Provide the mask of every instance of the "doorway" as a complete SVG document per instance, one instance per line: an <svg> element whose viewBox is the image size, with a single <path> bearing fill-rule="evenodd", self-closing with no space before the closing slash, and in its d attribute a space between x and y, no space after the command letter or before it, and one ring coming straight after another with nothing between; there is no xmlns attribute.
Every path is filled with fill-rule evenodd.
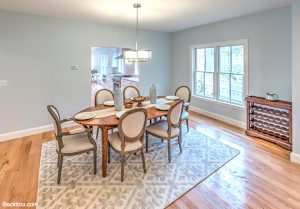
<svg viewBox="0 0 300 209"><path fill-rule="evenodd" d="M101 47L91 47L91 102L93 106L94 104L95 95L98 90L105 88L112 91L116 88L123 88L129 85L133 85L134 86L139 87L139 80L137 67L136 63L129 62L123 59L123 53L126 48Z"/></svg>

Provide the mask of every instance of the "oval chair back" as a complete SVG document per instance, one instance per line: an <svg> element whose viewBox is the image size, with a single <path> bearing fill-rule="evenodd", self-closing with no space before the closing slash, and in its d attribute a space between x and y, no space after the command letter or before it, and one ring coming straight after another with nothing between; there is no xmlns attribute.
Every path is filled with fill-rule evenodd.
<svg viewBox="0 0 300 209"><path fill-rule="evenodd" d="M114 94L108 89L101 89L96 92L94 102L95 100L95 105L101 105L105 103L103 102L110 101L114 100ZM101 128L97 127L96 135L96 139L97 139L99 134L99 129Z"/></svg>
<svg viewBox="0 0 300 209"><path fill-rule="evenodd" d="M61 150L63 146L62 135L62 131L60 119L60 115L56 107L52 105L48 105L47 108L51 116L52 120L54 126L55 136L56 139L58 144L59 150Z"/></svg>
<svg viewBox="0 0 300 209"><path fill-rule="evenodd" d="M140 94L140 93L138 89L134 86L128 86L124 88L123 92L123 96L124 100L129 99L133 97L133 98L141 95Z"/></svg>
<svg viewBox="0 0 300 209"><path fill-rule="evenodd" d="M171 127L175 128L179 128L181 123L181 117L183 109L183 100L180 100L170 107L170 108L167 115L168 127L168 133L170 136L171 132Z"/></svg>
<svg viewBox="0 0 300 209"><path fill-rule="evenodd" d="M181 86L175 91L175 95L179 97L180 99L184 100L185 103L189 103L191 99L191 91L189 87L187 86Z"/></svg>
<svg viewBox="0 0 300 209"><path fill-rule="evenodd" d="M114 95L113 94L110 90L106 89L101 89L97 91L95 95L95 105L100 105L107 101L110 101L114 99Z"/></svg>
<svg viewBox="0 0 300 209"><path fill-rule="evenodd" d="M175 91L175 95L179 97L179 98L184 100L184 109L182 117L183 118L181 119L186 121L187 128L187 131L189 131L189 111L188 113L191 97L191 91L189 87L187 86L181 86Z"/></svg>
<svg viewBox="0 0 300 209"><path fill-rule="evenodd" d="M48 105L47 108L49 113L50 113L52 120L52 121L54 128L55 134L58 135L62 132L60 121L60 115L56 107L52 105Z"/></svg>
<svg viewBox="0 0 300 209"><path fill-rule="evenodd" d="M123 114L119 120L118 125L119 134L121 139L121 149L123 153L124 151L126 142L135 142L139 140L140 140L143 145L144 137L144 136L147 120L147 110L144 108L135 108L133 109L128 111Z"/></svg>

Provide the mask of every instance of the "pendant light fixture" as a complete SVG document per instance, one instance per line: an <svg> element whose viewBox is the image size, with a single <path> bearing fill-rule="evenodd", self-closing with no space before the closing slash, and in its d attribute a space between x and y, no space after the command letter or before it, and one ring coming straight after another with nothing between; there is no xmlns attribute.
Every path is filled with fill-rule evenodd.
<svg viewBox="0 0 300 209"><path fill-rule="evenodd" d="M143 50L139 49L138 40L139 42L139 27L138 14L138 10L141 6L141 4L134 4L133 7L136 8L136 40L135 49L125 50L123 53L123 58L129 61L130 62L144 62L149 59L151 59L152 51L150 50Z"/></svg>

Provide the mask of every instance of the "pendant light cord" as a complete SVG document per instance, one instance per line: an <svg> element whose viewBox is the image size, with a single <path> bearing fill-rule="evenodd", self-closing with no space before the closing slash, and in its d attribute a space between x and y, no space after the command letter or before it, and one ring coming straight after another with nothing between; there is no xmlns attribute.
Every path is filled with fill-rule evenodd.
<svg viewBox="0 0 300 209"><path fill-rule="evenodd" d="M138 46L139 36L139 21L138 14L139 16L138 11L141 6L140 4L134 4L134 8L136 8L137 9L136 14L136 50L138 50Z"/></svg>

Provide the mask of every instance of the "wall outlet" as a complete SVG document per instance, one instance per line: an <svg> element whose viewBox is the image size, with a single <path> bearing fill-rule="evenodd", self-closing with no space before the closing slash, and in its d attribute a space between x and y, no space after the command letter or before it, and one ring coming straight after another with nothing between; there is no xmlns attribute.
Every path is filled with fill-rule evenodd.
<svg viewBox="0 0 300 209"><path fill-rule="evenodd" d="M8 86L8 81L6 80L0 80L0 87L4 87Z"/></svg>
<svg viewBox="0 0 300 209"><path fill-rule="evenodd" d="M71 69L74 70L78 70L79 68L79 66L77 65L71 65Z"/></svg>

